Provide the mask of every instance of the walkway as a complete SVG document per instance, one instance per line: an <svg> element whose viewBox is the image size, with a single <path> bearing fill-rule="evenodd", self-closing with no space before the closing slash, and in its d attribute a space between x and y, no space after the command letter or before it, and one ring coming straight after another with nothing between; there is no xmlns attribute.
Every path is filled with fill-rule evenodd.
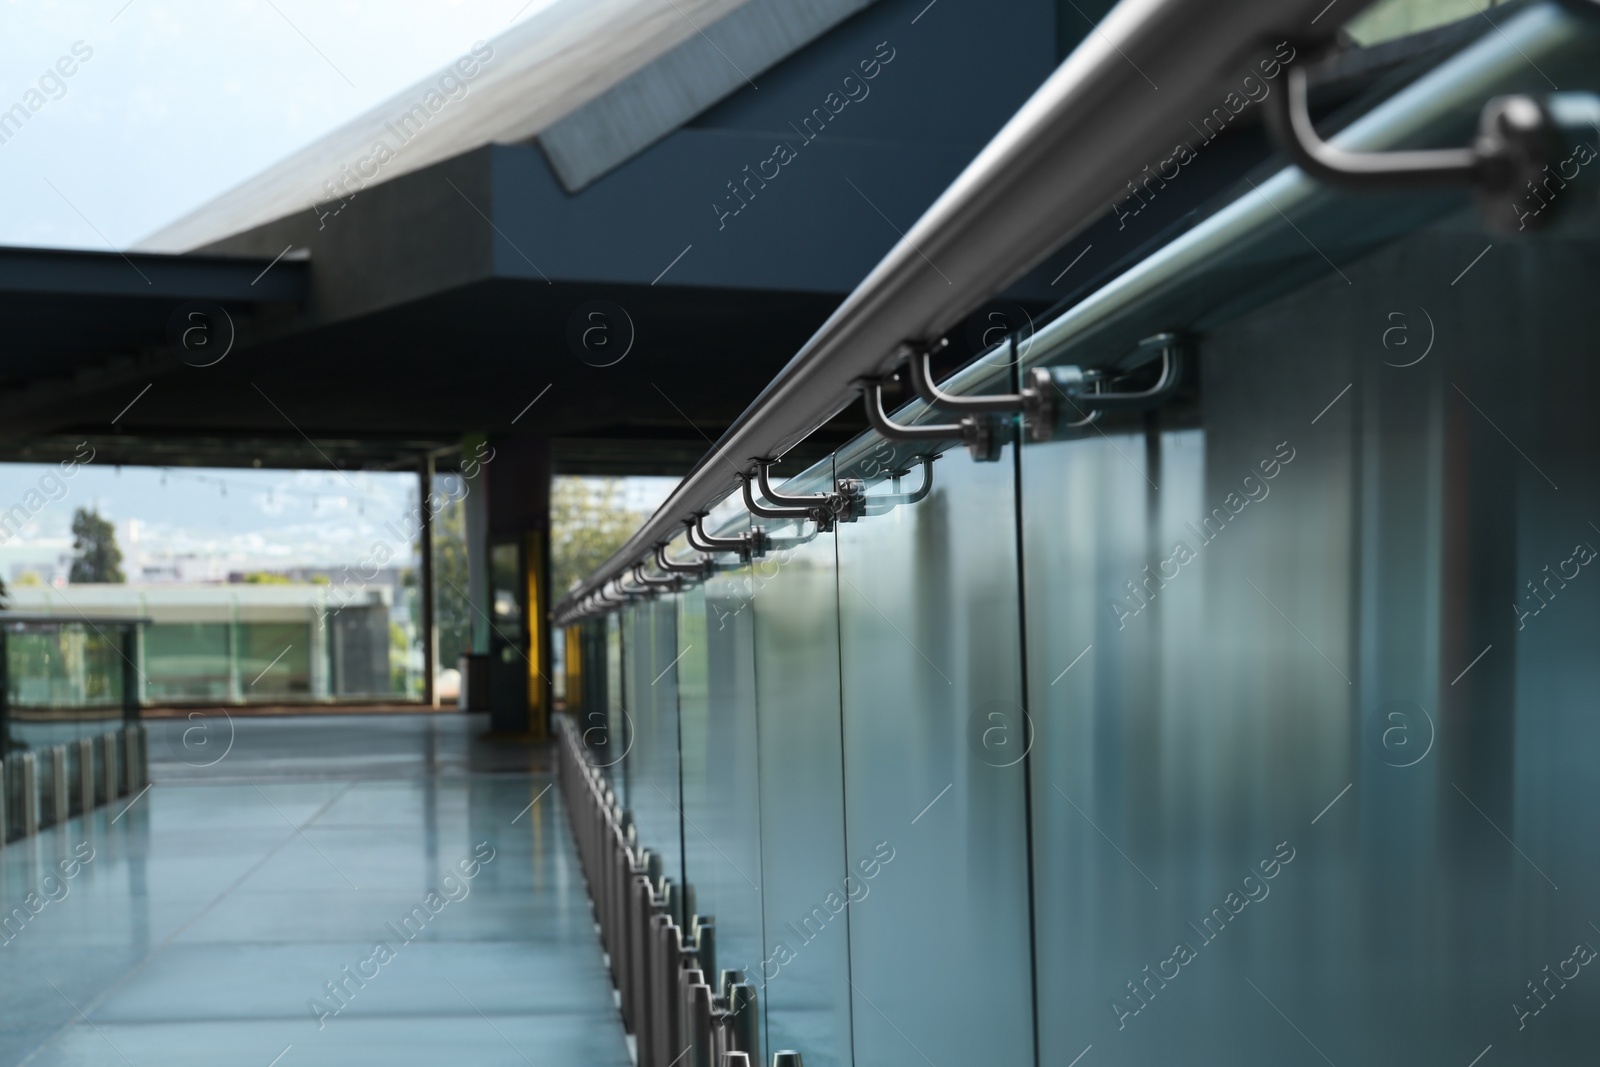
<svg viewBox="0 0 1600 1067"><path fill-rule="evenodd" d="M406 716L150 722L151 790L0 851L0 904L9 920L0 942L0 1064L40 1067L173 1067L445 1064L626 1067L629 1060L557 789L543 749L488 749L474 741L482 716Z"/></svg>

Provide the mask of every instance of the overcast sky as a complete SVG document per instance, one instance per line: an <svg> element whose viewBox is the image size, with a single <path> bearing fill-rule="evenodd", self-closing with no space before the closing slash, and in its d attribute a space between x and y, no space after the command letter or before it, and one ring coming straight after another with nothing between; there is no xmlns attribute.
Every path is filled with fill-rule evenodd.
<svg viewBox="0 0 1600 1067"><path fill-rule="evenodd" d="M127 246L458 57L477 40L488 40L551 3L543 0L0 0L0 113L26 101L45 102L0 149L0 245L34 245L96 249Z"/></svg>

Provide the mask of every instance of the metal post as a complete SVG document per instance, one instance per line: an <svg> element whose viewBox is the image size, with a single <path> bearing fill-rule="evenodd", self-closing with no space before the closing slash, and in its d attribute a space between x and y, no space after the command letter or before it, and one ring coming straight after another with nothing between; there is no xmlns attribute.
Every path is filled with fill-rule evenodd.
<svg viewBox="0 0 1600 1067"><path fill-rule="evenodd" d="M703 972L696 970L683 972L685 977L684 1002L685 1011L683 1039L689 1050L684 1061L685 1067L715 1067L712 1058L712 990L704 983Z"/></svg>
<svg viewBox="0 0 1600 1067"><path fill-rule="evenodd" d="M118 776L117 772L118 756L117 734L107 732L101 736L101 745L103 753L102 777L105 800L109 805L118 794Z"/></svg>
<svg viewBox="0 0 1600 1067"><path fill-rule="evenodd" d="M96 806L96 789L94 773L94 744L92 738L84 737L77 741L79 752L79 772L77 785L79 789L81 801L81 810L85 815Z"/></svg>
<svg viewBox="0 0 1600 1067"><path fill-rule="evenodd" d="M130 722L136 721L140 718L141 697L139 686L140 676L136 666L139 655L139 623L130 621L122 629L121 633L123 705L123 716L125 721Z"/></svg>
<svg viewBox="0 0 1600 1067"><path fill-rule="evenodd" d="M21 833L24 837L36 834L39 828L39 796L37 784L37 772L36 757L33 752L22 753L19 761Z"/></svg>
<svg viewBox="0 0 1600 1067"><path fill-rule="evenodd" d="M423 704L435 708L439 706L435 685L438 668L438 639L435 615L434 593L433 514L430 502L435 474L435 462L432 454L425 454L418 463L420 509L418 578L420 599L419 609L423 659Z"/></svg>
<svg viewBox="0 0 1600 1067"><path fill-rule="evenodd" d="M70 804L67 775L67 753L65 745L55 745L50 748L48 777L51 815L50 825L60 826L65 823L70 815Z"/></svg>
<svg viewBox="0 0 1600 1067"><path fill-rule="evenodd" d="M9 731L9 681L8 632L6 627L0 625L0 760L9 749L10 742ZM0 820L0 839L4 838L4 823Z"/></svg>

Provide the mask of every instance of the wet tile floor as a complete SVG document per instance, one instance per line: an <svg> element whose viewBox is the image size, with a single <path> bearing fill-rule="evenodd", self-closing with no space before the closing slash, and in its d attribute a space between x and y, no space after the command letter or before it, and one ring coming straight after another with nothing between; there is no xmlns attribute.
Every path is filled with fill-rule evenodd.
<svg viewBox="0 0 1600 1067"><path fill-rule="evenodd" d="M0 850L0 904L9 920L0 943L0 1065L166 1067L454 1064L621 1067L630 1063L561 802L547 749L482 745L483 717L445 714L229 720L223 717L148 723L152 789Z"/></svg>

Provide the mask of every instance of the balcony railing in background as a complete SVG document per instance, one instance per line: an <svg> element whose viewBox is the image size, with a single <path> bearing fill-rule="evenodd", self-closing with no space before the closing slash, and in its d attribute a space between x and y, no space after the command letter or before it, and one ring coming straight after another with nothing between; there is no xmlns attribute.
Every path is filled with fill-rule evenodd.
<svg viewBox="0 0 1600 1067"><path fill-rule="evenodd" d="M140 630L149 620L138 617L70 617L9 612L0 614L0 824L0 846L143 789L149 779L144 727L140 723Z"/></svg>

